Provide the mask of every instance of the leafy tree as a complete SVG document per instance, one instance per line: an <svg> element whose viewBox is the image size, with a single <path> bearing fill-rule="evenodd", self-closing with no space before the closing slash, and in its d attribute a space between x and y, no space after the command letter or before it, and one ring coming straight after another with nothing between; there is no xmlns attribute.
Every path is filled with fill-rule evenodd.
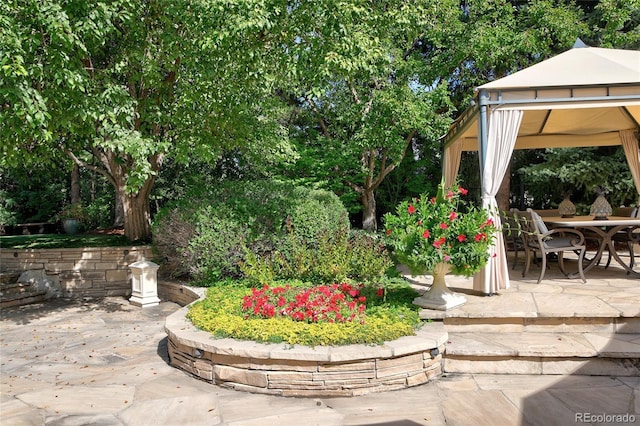
<svg viewBox="0 0 640 426"><path fill-rule="evenodd" d="M271 58L263 53L261 35L268 20L256 3L168 1L98 0L84 1L25 0L0 3L0 112L0 153L4 164L47 163L63 152L76 163L105 176L114 187L117 201L123 207L125 233L130 240L148 239L150 235L149 196L158 172L167 158L186 163L193 156L203 159L215 159L223 149L236 148L251 150L263 146L267 157L276 140L282 147L282 135L276 122L266 119L276 104L261 99L269 92L268 65Z"/></svg>
<svg viewBox="0 0 640 426"><path fill-rule="evenodd" d="M287 9L286 27L278 27L283 32L277 43L284 47L285 74L280 82L282 97L293 106L289 124L292 137L298 144L302 160L290 174L297 177L311 177L317 182L323 182L340 194L358 198L363 212L362 225L366 230L377 228L375 193L390 173L396 169L419 136L432 141L444 132L449 122L446 112L448 105L447 86L424 78L420 42L426 38L440 44L448 22L456 20L458 1L392 1L379 3L324 0L298 3Z"/></svg>

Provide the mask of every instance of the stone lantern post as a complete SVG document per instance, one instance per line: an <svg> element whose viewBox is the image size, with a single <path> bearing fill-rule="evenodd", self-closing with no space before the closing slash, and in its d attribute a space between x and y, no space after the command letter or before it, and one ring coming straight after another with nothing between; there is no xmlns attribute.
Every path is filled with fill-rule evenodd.
<svg viewBox="0 0 640 426"><path fill-rule="evenodd" d="M157 295L157 272L159 265L149 261L139 261L128 265L132 272L132 295L129 300L131 304L141 307L155 306L159 304L160 300Z"/></svg>

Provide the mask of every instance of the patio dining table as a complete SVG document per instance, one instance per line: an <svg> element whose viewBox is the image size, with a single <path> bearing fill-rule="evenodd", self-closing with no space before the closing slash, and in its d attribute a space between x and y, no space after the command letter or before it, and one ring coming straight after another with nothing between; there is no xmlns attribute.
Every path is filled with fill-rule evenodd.
<svg viewBox="0 0 640 426"><path fill-rule="evenodd" d="M634 230L640 228L640 218L636 218L620 216L610 216L606 219L595 219L591 216L577 216L566 218L558 216L541 217L545 223L551 227L563 227L583 229L589 230L599 237L600 243L597 251L595 255L584 268L585 273L598 264L603 255L604 251L608 249L610 255L628 272L636 277L640 277L640 273L634 271L631 266L623 261L617 251L612 237L619 232L627 232L633 243L640 243L640 234L633 234Z"/></svg>

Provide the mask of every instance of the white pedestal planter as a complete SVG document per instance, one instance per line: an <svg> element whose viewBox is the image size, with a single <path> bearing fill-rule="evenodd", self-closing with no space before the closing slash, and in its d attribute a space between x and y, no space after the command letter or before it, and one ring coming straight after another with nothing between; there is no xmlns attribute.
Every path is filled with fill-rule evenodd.
<svg viewBox="0 0 640 426"><path fill-rule="evenodd" d="M448 290L445 279L446 274L451 271L451 266L445 263L441 263L436 265L432 274L433 278L433 282L429 290L423 295L413 300L414 304L424 308L444 311L458 307L466 303L466 297L452 292Z"/></svg>
<svg viewBox="0 0 640 426"><path fill-rule="evenodd" d="M139 261L128 265L132 272L132 295L129 300L131 304L142 307L155 306L159 304L160 300L157 294L157 272L159 265L149 261Z"/></svg>

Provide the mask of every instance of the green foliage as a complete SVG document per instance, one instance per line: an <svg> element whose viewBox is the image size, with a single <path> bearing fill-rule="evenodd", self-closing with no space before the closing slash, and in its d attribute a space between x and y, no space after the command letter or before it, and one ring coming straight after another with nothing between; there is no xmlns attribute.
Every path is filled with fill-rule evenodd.
<svg viewBox="0 0 640 426"><path fill-rule="evenodd" d="M298 188L294 193L294 197L299 200L295 205L289 217L293 234L298 238L310 242L318 239L318 235L322 232L334 233L348 227L349 226L348 219L344 206L338 197L334 193L324 190L310 190L302 188Z"/></svg>
<svg viewBox="0 0 640 426"><path fill-rule="evenodd" d="M109 197L104 195L88 203L85 208L86 217L85 222L90 229L102 229L111 227L113 223L113 206L111 205L113 202L113 195L109 193Z"/></svg>
<svg viewBox="0 0 640 426"><path fill-rule="evenodd" d="M0 162L12 165L52 163L64 155L108 177L121 198L127 193L138 196L146 203L155 178L164 161L188 162L191 157L214 161L225 150L237 149L251 154L254 162L263 158L272 164L290 156L287 139L278 122L280 101L272 96L270 72L274 55L265 54L262 32L271 12L257 14L254 2L212 8L209 2L173 1L135 2L130 0L63 2L55 0L27 0L19 2L3 2L0 6L0 96L7 107L0 110ZM147 208L135 208L124 217L137 217L132 223L145 223ZM132 239L147 238L147 229L135 229L125 224L125 231Z"/></svg>
<svg viewBox="0 0 640 426"><path fill-rule="evenodd" d="M85 221L87 217L85 207L80 203L74 203L64 206L63 209L56 215L56 219L62 221L66 219L77 219L81 221Z"/></svg>
<svg viewBox="0 0 640 426"><path fill-rule="evenodd" d="M0 196L0 202L9 214L17 223L34 222L44 222L51 221L64 204L66 191L66 176L53 168L44 166L34 167L15 167L0 166L0 191L6 191L6 198Z"/></svg>
<svg viewBox="0 0 640 426"><path fill-rule="evenodd" d="M275 181L232 181L215 188L197 188L198 193L168 205L159 212L154 221L154 244L165 260L167 270L175 275L188 274L201 279L207 279L240 275L239 263L253 265L255 275L270 279L269 266L259 259L260 253L269 253L286 244L287 223L294 239L317 245L319 233L345 227L346 212L336 196L327 192L310 190Z"/></svg>
<svg viewBox="0 0 640 426"><path fill-rule="evenodd" d="M165 270L175 276L189 275L198 280L214 280L226 276L237 276L237 268L236 264L242 257L245 251L248 230L231 209L222 205L200 204L196 205L168 208L158 216L155 227L153 244L163 258Z"/></svg>
<svg viewBox="0 0 640 426"><path fill-rule="evenodd" d="M15 202L9 195L5 190L0 189L0 229L4 229L4 226L13 225L18 222L16 220L16 215L13 209Z"/></svg>
<svg viewBox="0 0 640 426"><path fill-rule="evenodd" d="M226 337L268 343L285 343L312 346L357 344L355 343L378 344L404 336L414 334L414 329L421 324L416 307L410 303L417 294L405 285L401 288L389 288L391 303L384 302L381 297L367 297L364 325L358 322L334 323L321 322L311 323L297 321L287 318L245 319L242 306L244 296L252 294L250 289L237 285L218 284L209 288L205 300L197 302L190 307L188 317L198 328L210 332L216 337Z"/></svg>
<svg viewBox="0 0 640 426"><path fill-rule="evenodd" d="M256 285L268 284L275 279L296 279L324 283L348 280L361 281L378 281L393 264L384 244L375 235L365 232L349 231L347 226L336 230L321 230L313 240L306 240L290 231L277 250L259 255L250 254L241 265L241 269L248 280Z"/></svg>
<svg viewBox="0 0 640 426"><path fill-rule="evenodd" d="M606 191L608 200L612 206L631 205L637 203L637 195L629 167L621 147L547 149L539 153L540 157L532 161L531 157L525 157L517 171L529 195L528 205L534 207L555 207L562 199L563 189L572 191L572 200L580 210L578 214L588 214L589 207L596 197L594 190L597 186L602 186Z"/></svg>
<svg viewBox="0 0 640 426"><path fill-rule="evenodd" d="M353 230L351 234L349 242L349 246L351 251L349 256L350 266L350 274L355 280L367 282L375 282L381 280L385 274L393 265L386 247L385 241L380 238L378 234L374 234L364 231Z"/></svg>
<svg viewBox="0 0 640 426"><path fill-rule="evenodd" d="M602 47L607 47L633 49L638 49L640 46L640 0L603 0L598 2L593 11L587 16L589 24L591 25L591 33L587 41Z"/></svg>

